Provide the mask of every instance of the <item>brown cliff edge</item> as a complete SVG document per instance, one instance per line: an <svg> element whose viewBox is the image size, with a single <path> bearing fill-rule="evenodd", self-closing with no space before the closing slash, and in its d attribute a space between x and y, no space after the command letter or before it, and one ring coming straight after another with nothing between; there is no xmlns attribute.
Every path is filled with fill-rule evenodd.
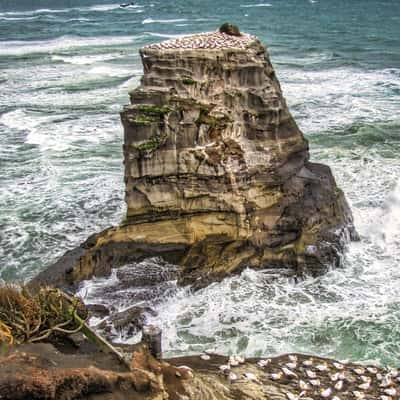
<svg viewBox="0 0 400 400"><path fill-rule="evenodd" d="M35 283L48 283L59 285L74 284L90 277L109 274L112 268L153 256L163 256L166 260L182 266L179 281L183 284L195 283L202 286L248 267L263 269L284 269L287 273L299 276L306 274L317 275L340 263L340 258L347 241L357 238L350 210L343 193L337 186L329 167L309 161L308 143L289 112L266 49L256 37L243 33L227 34L227 30L194 35L144 47L141 51L144 73L140 86L130 93L131 105L124 107L121 118L124 129L124 155L127 214L124 223L94 235L78 248L68 252L54 265L34 279Z"/></svg>
<svg viewBox="0 0 400 400"><path fill-rule="evenodd" d="M318 357L296 354L291 354L265 359L249 359L211 355L205 360L198 356L190 356L160 361L153 358L145 346L139 344L134 348L130 367L124 367L109 355L88 348L68 349L64 344L61 350L48 343L28 344L14 348L0 357L0 398L6 400L31 400L35 399L62 400L84 399L95 400L182 400L315 400L319 399L344 400L362 399L369 400L399 400L400 370L392 368L379 368L373 365L365 366ZM234 360L236 365L227 365Z"/></svg>
<svg viewBox="0 0 400 400"><path fill-rule="evenodd" d="M366 365L357 365L344 360L338 361L320 357L297 354L289 354L263 359L232 355L228 357L215 354L212 349L200 355L182 357L166 360L161 360L161 332L157 327L147 326L143 331L142 341L135 345L124 345L114 348L89 328L82 319L88 315L79 299L69 297L57 289L43 289L39 294L29 294L25 288L11 287L1 287L0 293L0 398L4 400L70 400L77 399L118 400L242 400L246 399L261 400L315 400L323 398L334 400L356 399L377 400L399 400L400 370L396 368L380 368L370 363Z"/></svg>

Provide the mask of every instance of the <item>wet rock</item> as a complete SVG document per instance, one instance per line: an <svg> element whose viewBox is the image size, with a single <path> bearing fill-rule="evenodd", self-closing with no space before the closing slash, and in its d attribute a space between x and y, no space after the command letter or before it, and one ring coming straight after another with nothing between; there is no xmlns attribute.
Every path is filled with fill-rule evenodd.
<svg viewBox="0 0 400 400"><path fill-rule="evenodd" d="M86 307L88 311L91 316L97 316L102 317L106 316L110 314L110 309L107 307L101 304L87 304Z"/></svg>
<svg viewBox="0 0 400 400"><path fill-rule="evenodd" d="M110 321L113 325L115 329L119 330L123 330L127 336L132 336L145 325L146 321L146 315L155 315L155 313L152 309L148 307L133 306L125 310L111 315Z"/></svg>
<svg viewBox="0 0 400 400"><path fill-rule="evenodd" d="M119 287L127 288L155 286L174 279L177 279L178 275L178 268L173 265L165 263L165 261L161 259L157 259L153 261L147 260L146 264L144 265L140 263L131 264L119 269L116 274L120 282Z"/></svg>

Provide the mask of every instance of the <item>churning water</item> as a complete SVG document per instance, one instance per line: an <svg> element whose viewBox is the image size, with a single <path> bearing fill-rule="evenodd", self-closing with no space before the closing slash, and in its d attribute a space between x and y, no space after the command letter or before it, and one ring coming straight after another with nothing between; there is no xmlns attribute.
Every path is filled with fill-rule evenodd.
<svg viewBox="0 0 400 400"><path fill-rule="evenodd" d="M373 360L400 365L400 5L397 0L271 0L267 2L244 0L216 1L155 1L139 0L134 8L125 9L105 1L49 0L0 1L0 278L7 280L26 280L92 233L120 221L123 215L122 131L117 111L128 101L127 91L138 84L142 72L137 50L143 45L178 35L214 29L224 21L238 23L242 29L260 37L267 45L292 112L311 144L312 158L329 164L352 206L361 242L351 244L342 268L317 279L308 279L298 284L285 280L270 284L261 272L246 270L242 274L194 293L169 283L161 301L155 302L156 315L149 318L164 328L166 350L171 354L197 352L213 346L220 352L241 352L248 355L274 354L289 351L315 352L324 355L357 360ZM98 297L102 288L115 283L119 278L114 274L110 278L87 283L82 290L90 301L107 301ZM112 301L116 309L122 309L141 299L122 290ZM150 259L142 264L144 268L155 261Z"/></svg>

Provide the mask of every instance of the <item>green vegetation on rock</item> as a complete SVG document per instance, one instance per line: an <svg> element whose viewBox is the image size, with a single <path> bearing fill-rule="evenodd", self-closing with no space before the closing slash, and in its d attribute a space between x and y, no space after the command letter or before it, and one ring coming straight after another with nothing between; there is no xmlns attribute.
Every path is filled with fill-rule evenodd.
<svg viewBox="0 0 400 400"><path fill-rule="evenodd" d="M166 114L172 111L172 108L165 106L144 105L143 105L139 105L135 107L135 110L141 114L145 115L144 116L156 118L157 117L161 118L162 117Z"/></svg>
<svg viewBox="0 0 400 400"><path fill-rule="evenodd" d="M210 111L209 109L204 107L200 107L199 113L199 117L198 117L195 122L198 125L204 124L211 125L213 125L209 122L211 122L211 117L209 117L209 113ZM215 120L212 122L216 122Z"/></svg>
<svg viewBox="0 0 400 400"><path fill-rule="evenodd" d="M195 123L198 125L204 124L209 126L212 128L225 126L227 121L229 121L229 117L225 115L219 118L210 115L210 111L208 108L204 107L200 107L199 117L196 119Z"/></svg>
<svg viewBox="0 0 400 400"><path fill-rule="evenodd" d="M162 145L164 138L159 135L158 135L150 137L147 141L146 141L134 147L140 152L143 153L150 153L154 151Z"/></svg>
<svg viewBox="0 0 400 400"><path fill-rule="evenodd" d="M134 107L125 110L129 113L127 119L130 123L143 124L148 124L160 121L165 115L173 110L171 107L166 106L144 105L138 105Z"/></svg>
<svg viewBox="0 0 400 400"><path fill-rule="evenodd" d="M34 342L47 339L51 336L56 334L67 335L79 331L82 327L83 321L87 316L85 308L82 302L77 298L72 298L67 302L62 292L57 289L43 288L34 294L30 293L25 287L9 286L0 286L0 343L13 344L18 344L26 342Z"/></svg>
<svg viewBox="0 0 400 400"><path fill-rule="evenodd" d="M154 117L150 117L141 115L137 115L137 116L133 118L129 118L128 121L133 123L140 124L148 124L154 122L156 122L156 120Z"/></svg>
<svg viewBox="0 0 400 400"><path fill-rule="evenodd" d="M186 85L195 85L197 82L193 79L189 77L185 77L182 79L182 83Z"/></svg>

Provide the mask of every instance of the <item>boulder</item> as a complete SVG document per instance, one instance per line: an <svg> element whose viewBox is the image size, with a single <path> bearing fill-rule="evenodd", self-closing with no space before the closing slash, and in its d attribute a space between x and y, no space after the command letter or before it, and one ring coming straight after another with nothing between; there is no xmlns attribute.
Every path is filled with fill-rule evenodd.
<svg viewBox="0 0 400 400"><path fill-rule="evenodd" d="M117 313L113 314L110 320L116 330L123 330L128 336L132 336L144 326L146 322L146 314L155 315L154 311L148 307L133 306Z"/></svg>

